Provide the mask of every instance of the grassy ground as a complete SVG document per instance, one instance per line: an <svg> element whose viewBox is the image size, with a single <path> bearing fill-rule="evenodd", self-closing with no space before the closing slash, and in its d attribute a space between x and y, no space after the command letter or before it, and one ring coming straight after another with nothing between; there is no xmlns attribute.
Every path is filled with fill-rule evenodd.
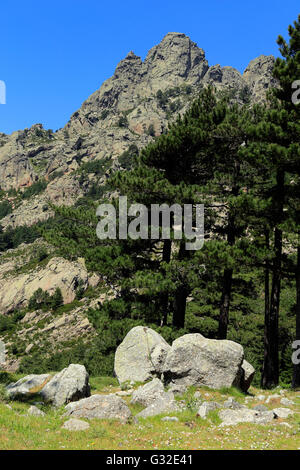
<svg viewBox="0 0 300 470"><path fill-rule="evenodd" d="M161 416L141 420L137 423L121 424L115 421L99 420L91 420L89 429L85 431L74 432L61 429L64 422L70 418L63 417L64 409L54 410L48 407L40 407L46 412L46 416L41 417L27 416L28 403L14 402L8 403L0 399L0 450L17 449L95 449L118 450L146 449L173 450L222 449L300 449L300 392L285 391L284 396L293 400L296 404L288 407L296 412L293 417L283 420L274 420L274 424L266 425L242 424L235 426L219 428L220 423L217 412L212 412L206 420L196 417L195 402L193 396L196 389L190 389L181 399L185 399L188 408L185 412L167 414L179 417L179 422L161 422ZM217 391L201 388L199 390L203 399L221 402L233 395L238 402L245 403L246 396L233 389ZM110 393L120 390L115 379L103 377L91 378L92 393ZM256 397L260 394L268 396L279 391L267 392L251 388L248 405L250 408L260 403ZM266 405L270 409L284 406L279 403L280 399L276 398ZM140 406L130 406L130 397L124 397L134 414L141 410ZM284 420L290 427L281 424Z"/></svg>

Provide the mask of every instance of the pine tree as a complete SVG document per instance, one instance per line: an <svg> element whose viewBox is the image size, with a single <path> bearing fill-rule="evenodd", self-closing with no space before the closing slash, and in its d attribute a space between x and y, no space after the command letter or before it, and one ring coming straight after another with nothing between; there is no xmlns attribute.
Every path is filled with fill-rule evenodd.
<svg viewBox="0 0 300 470"><path fill-rule="evenodd" d="M282 36L279 36L277 42L280 47L282 58L277 58L274 70L274 77L278 79L280 87L276 90L275 95L278 99L286 112L287 120L285 124L285 131L288 138L288 165L287 170L292 175L293 183L293 198L296 203L297 210L293 210L292 217L295 223L295 230L298 238L297 255L297 261L295 267L296 291L296 340L300 340L300 272L299 235L300 231L299 210L299 201L300 197L299 186L300 164L300 103L294 100L293 97L295 83L300 80L300 14L297 20L288 28L289 38L289 43L286 42ZM300 386L300 365L294 365L293 384L295 388Z"/></svg>
<svg viewBox="0 0 300 470"><path fill-rule="evenodd" d="M263 211L259 210L256 215L262 218L265 224L264 232L266 249L271 252L271 256L265 259L265 348L264 361L261 385L265 388L270 388L277 385L279 381L279 345L278 330L281 286L285 260L283 245L285 241L285 229L287 222L291 216L291 212L289 208L290 190L293 179L299 169L299 107L297 110L291 101L292 85L300 71L299 64L299 23L295 23L295 28L290 27L289 32L291 36L290 46L279 36L278 43L284 59L276 59L273 75L279 80L278 87L269 94L267 106L256 124L250 123L248 127L248 144L244 154L250 163L257 171L256 189L252 188L256 195L261 201L260 209L264 206ZM271 288L269 293L269 277L271 273ZM256 225L260 226L262 221L258 221Z"/></svg>

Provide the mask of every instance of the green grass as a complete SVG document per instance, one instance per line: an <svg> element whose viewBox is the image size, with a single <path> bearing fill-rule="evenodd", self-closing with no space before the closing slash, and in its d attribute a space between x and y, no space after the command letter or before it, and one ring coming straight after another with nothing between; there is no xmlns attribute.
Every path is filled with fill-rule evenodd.
<svg viewBox="0 0 300 470"><path fill-rule="evenodd" d="M206 419L200 419L192 407L178 412L171 412L125 424L112 420L89 420L90 427L87 431L73 432L62 429L63 424L70 418L64 416L64 408L54 409L46 405L40 408L47 414L43 417L27 416L29 403L15 401L9 403L12 409L8 408L5 399L1 401L1 391L3 385L0 389L0 450L17 449L81 450L88 449L141 450L145 449L178 450L211 449L257 449L261 450L270 449L292 450L300 447L300 422L300 399L290 390L286 392L285 396L295 401L294 409L295 415L284 421L288 422L292 428L287 428L279 424L284 420L278 420L270 425L256 425L243 423L236 426L221 428L217 410L211 411ZM117 380L111 377L90 377L92 393L109 393L120 389ZM204 387L198 389L203 399L212 400L222 402L228 395L237 397L242 402L245 395L237 396L235 389L212 390ZM267 397L273 393L251 388L253 398L248 406L252 407L256 403L255 396L262 393ZM196 389L192 387L179 398L188 404L192 399ZM143 408L139 405L130 405L130 397L124 397L134 416ZM0 379L4 383L21 377L1 372ZM178 422L164 422L160 419L165 415L178 417Z"/></svg>
<svg viewBox="0 0 300 470"><path fill-rule="evenodd" d="M244 398L246 394L241 391L235 387L222 387L220 390L220 392L221 394L231 396L237 398Z"/></svg>

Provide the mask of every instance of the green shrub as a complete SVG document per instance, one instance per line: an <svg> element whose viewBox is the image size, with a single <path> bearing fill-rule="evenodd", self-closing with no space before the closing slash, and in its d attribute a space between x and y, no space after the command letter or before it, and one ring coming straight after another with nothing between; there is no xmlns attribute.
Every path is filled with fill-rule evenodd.
<svg viewBox="0 0 300 470"><path fill-rule="evenodd" d="M31 197L41 193L45 190L47 186L47 182L44 180L39 180L27 188L26 188L22 194L22 198L24 199L28 199L31 198Z"/></svg>
<svg viewBox="0 0 300 470"><path fill-rule="evenodd" d="M0 220L12 212L12 206L10 202L6 200L4 200L4 201L0 203Z"/></svg>

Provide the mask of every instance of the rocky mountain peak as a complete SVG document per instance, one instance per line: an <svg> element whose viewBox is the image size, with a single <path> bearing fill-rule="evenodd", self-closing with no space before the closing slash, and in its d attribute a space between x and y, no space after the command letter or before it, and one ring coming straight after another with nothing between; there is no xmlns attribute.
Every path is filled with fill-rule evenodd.
<svg viewBox="0 0 300 470"><path fill-rule="evenodd" d="M190 38L184 34L180 33L168 33L159 44L155 46L149 51L145 60L144 66L152 82L152 87L156 89L159 84L154 83L159 80L160 84L159 88L163 89L164 87L177 86L182 80L186 80L194 84L199 82L206 72L208 68L208 64L203 49L199 48L196 43L192 42Z"/></svg>

